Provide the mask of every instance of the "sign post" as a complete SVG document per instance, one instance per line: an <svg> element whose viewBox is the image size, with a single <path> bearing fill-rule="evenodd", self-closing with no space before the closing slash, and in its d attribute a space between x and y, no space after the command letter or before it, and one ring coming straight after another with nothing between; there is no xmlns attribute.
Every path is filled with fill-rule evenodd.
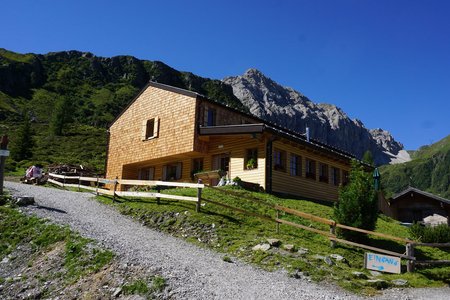
<svg viewBox="0 0 450 300"><path fill-rule="evenodd" d="M9 156L9 152L7 149L8 142L8 138L7 135L3 135L1 139L0 148L0 196L3 195L4 177L4 173L6 157Z"/></svg>
<svg viewBox="0 0 450 300"><path fill-rule="evenodd" d="M371 253L365 253L364 265L366 269L384 272L400 274L401 272L401 261L399 257L390 256L381 254Z"/></svg>

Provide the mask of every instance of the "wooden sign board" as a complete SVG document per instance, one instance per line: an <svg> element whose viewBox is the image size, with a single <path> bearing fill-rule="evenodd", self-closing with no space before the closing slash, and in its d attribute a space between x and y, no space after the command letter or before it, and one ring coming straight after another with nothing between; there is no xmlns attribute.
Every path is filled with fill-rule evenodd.
<svg viewBox="0 0 450 300"><path fill-rule="evenodd" d="M0 156L6 156L4 157L9 156L10 152L9 150L5 150L1 149L0 152Z"/></svg>
<svg viewBox="0 0 450 300"><path fill-rule="evenodd" d="M390 256L381 254L371 253L365 253L364 265L366 269L374 270L384 272L400 274L401 272L401 261L399 257Z"/></svg>

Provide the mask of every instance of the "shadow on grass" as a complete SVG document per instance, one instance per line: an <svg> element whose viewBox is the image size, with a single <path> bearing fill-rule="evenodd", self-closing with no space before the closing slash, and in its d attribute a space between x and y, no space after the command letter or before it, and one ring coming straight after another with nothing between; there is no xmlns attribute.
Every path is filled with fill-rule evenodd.
<svg viewBox="0 0 450 300"><path fill-rule="evenodd" d="M195 203L193 202L174 201L160 199L159 205L156 199L142 198L130 198L116 197L115 202L120 204L129 203L139 203L145 205L145 204L166 206L174 208L174 207L188 210L192 210L195 206ZM205 214L207 215L221 217L231 222L238 224L240 224L243 222L227 214L221 213L207 209L203 207L200 210L200 214ZM112 201L112 198L109 199ZM214 204L209 204L212 205Z"/></svg>
<svg viewBox="0 0 450 300"><path fill-rule="evenodd" d="M44 206L39 205L35 208L40 209L42 209L54 212L65 214L67 214L67 212L66 211L55 208Z"/></svg>

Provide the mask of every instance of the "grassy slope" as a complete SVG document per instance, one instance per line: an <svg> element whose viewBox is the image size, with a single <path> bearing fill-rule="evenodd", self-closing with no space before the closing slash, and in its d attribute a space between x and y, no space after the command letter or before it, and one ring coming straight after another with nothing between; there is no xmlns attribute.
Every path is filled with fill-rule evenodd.
<svg viewBox="0 0 450 300"><path fill-rule="evenodd" d="M33 124L32 126L35 133L34 137L35 145L32 158L28 160L17 162L13 161L10 157L6 160L6 171L7 175L12 175L23 176L27 167L33 164L40 163L45 166L54 163L80 164L93 169L100 174L104 172L106 153L106 146L107 140L106 129L85 125L73 125L68 128L67 133L63 136L53 136L48 133L48 126L44 124ZM0 135L4 131L0 127ZM13 129L8 132L14 134Z"/></svg>
<svg viewBox="0 0 450 300"><path fill-rule="evenodd" d="M414 153L412 161L403 164L391 165L381 167L381 176L382 184L388 196L401 191L410 185L418 188L450 199L450 136L449 136L432 145L422 147Z"/></svg>
<svg viewBox="0 0 450 300"><path fill-rule="evenodd" d="M341 245L334 249L330 248L330 243L325 237L299 229L281 225L280 233L276 233L276 227L274 223L247 216L207 203L201 209L202 213L196 213L194 204L187 202L161 200L160 206L152 199L122 199L116 206L123 213L134 217L147 226L161 230L203 246L213 249L224 254L224 260L228 260L228 254L270 270L285 268L292 274L301 271L318 281L333 281L345 288L366 294L374 293L374 288L366 285L365 281L353 278L351 271L360 271L370 274L363 267L364 250ZM400 278L407 279L412 287L436 286L450 282L450 266L441 268L423 269L417 272L398 275L383 274L379 277L388 281ZM279 198L268 194L248 192L238 189L237 192L272 203L276 203L327 218L332 218L333 210L330 206L302 200ZM204 190L203 197L269 216L275 217L275 212L269 208L234 197L228 196L208 188ZM305 248L309 250L306 254L290 253L280 249L267 252L252 251L252 247L260 243L266 243L266 238L276 238L281 240L283 244L292 244L299 248ZM408 237L408 230L389 218L383 217L378 220L377 231L401 237ZM450 253L441 250L424 248L416 251L420 259L450 259ZM405 252L405 246L394 242L373 238L368 241L372 245L401 253ZM308 226L328 231L327 226L284 214L282 218ZM344 256L347 262L337 262L330 267L323 259L316 255L326 256L333 253ZM196 196L196 190L188 189L176 189L169 192L183 195ZM100 197L101 201L111 204L111 198Z"/></svg>
<svg viewBox="0 0 450 300"><path fill-rule="evenodd" d="M105 250L100 250L95 246L91 245L92 241L81 237L71 231L67 228L52 224L35 217L28 217L9 207L0 206L0 260L16 250L19 245L31 244L34 254L44 253L62 241L65 245L65 253L64 266L66 270L64 274L55 274L55 276L63 276L67 284L71 284L88 273L98 271L105 265L109 263L113 256L112 252Z"/></svg>

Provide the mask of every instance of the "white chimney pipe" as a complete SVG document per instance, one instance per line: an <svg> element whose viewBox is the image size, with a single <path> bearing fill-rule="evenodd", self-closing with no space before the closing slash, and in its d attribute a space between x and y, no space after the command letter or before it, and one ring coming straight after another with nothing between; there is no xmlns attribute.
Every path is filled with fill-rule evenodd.
<svg viewBox="0 0 450 300"><path fill-rule="evenodd" d="M306 127L306 138L309 143L310 140L310 132L309 127Z"/></svg>

